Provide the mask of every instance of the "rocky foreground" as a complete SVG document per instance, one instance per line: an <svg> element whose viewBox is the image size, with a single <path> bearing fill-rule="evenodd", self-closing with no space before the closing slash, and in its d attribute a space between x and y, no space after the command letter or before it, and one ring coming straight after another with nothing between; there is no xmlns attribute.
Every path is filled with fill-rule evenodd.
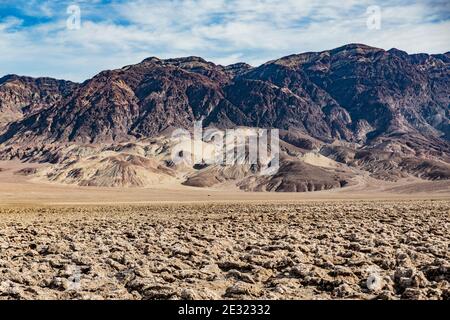
<svg viewBox="0 0 450 320"><path fill-rule="evenodd" d="M288 203L287 204L233 204L128 206L0 208L0 299L450 299L450 201L399 201L393 202L357 201Z"/></svg>

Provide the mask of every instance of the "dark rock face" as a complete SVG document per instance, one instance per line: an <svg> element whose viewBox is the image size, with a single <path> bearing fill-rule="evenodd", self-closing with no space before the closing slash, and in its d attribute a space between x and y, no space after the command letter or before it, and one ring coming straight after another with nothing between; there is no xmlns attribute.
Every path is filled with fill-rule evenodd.
<svg viewBox="0 0 450 320"><path fill-rule="evenodd" d="M300 162L287 159L285 161L281 161L282 164L279 171L274 176L250 177L239 183L239 187L244 190L278 192L307 192L320 191L343 187L343 186L347 185L347 176L333 172L329 170L310 165Z"/></svg>
<svg viewBox="0 0 450 320"><path fill-rule="evenodd" d="M78 84L50 79L39 79L11 76L0 79L0 127L4 127L0 140L2 144L55 143L104 143L125 141L155 136L171 128L192 128L194 121L203 120L206 126L212 125L223 128L242 126L277 128L294 133L289 136L289 144L310 148L311 141L318 141L324 145L322 152L338 161L372 170L388 167L385 161L402 172L411 170L432 179L448 176L446 172L450 151L450 53L435 55L420 54L410 55L394 48L388 51L357 44L351 44L333 50L293 55L269 62L255 69L243 63L223 67L196 57L164 60L149 58L138 64L115 70L103 72L82 84ZM444 167L436 163L405 163L405 157L434 161L443 161ZM386 152L388 160L378 158ZM297 142L294 136L303 136Z"/></svg>
<svg viewBox="0 0 450 320"><path fill-rule="evenodd" d="M55 80L12 77L0 80L2 114L9 110L21 114L3 139L7 140L24 130L31 131L37 137L45 132L54 140L91 142L127 139L131 137L150 136L157 134L171 126L191 127L193 121L205 118L207 123L220 126L241 125L286 129L293 128L325 141L336 139L352 142L371 140L383 135L416 134L435 139L449 140L449 55L410 55L395 49L386 51L361 45L348 45L329 51L289 56L254 68L244 64L221 67L197 57L163 60L149 58L139 64L112 71L106 71L78 86ZM30 114L30 118L19 119ZM20 87L15 90L18 80ZM41 114L35 114L42 108Z"/></svg>
<svg viewBox="0 0 450 320"><path fill-rule="evenodd" d="M310 110L294 104L297 108L306 111L311 120L313 128L306 121L305 126L308 133L317 138L329 138L355 142L372 140L380 136L406 134L422 135L430 139L441 138L448 141L449 119L449 66L447 56L412 55L402 54L398 51L386 51L361 45L349 45L334 50L317 53L309 53L291 56L268 63L245 74L241 78L265 81L285 90L289 90L303 100ZM293 121L302 119L289 114L287 118ZM365 127L366 134L360 134ZM282 111L280 118L287 114ZM292 127L301 128L297 123Z"/></svg>
<svg viewBox="0 0 450 320"><path fill-rule="evenodd" d="M28 77L24 77L13 75L9 75L0 79L0 128L11 122L17 121L32 114L56 105L61 102L64 97L70 94L77 86L76 84L68 81L57 80L49 78L41 78L35 79Z"/></svg>
<svg viewBox="0 0 450 320"><path fill-rule="evenodd" d="M219 82L228 80L228 75L220 70L212 70L210 75L218 78L217 82L201 74L210 72L200 67L194 72L175 66L173 61L165 62L155 59L148 59L138 65L127 67L123 69L103 72L78 87L59 104L32 115L20 121L11 123L7 132L1 137L0 141L19 138L27 131L31 131L32 138L40 141L44 139L50 142L68 142L89 143L121 141L144 136L153 136L170 127L190 127L195 120L205 116L223 99ZM186 68L193 68L193 65L182 66Z"/></svg>

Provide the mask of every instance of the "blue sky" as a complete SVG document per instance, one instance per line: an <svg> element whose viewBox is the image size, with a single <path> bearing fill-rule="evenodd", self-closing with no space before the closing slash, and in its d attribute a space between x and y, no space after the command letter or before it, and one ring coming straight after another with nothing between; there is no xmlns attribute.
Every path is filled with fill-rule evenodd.
<svg viewBox="0 0 450 320"><path fill-rule="evenodd" d="M394 47L413 53L421 52L442 53L450 50L450 1L435 0L419 1L391 0L387 1L365 0L283 0L129 0L88 0L68 1L22 0L10 1L0 0L0 76L11 73L34 76L48 76L78 81L82 81L105 69L112 69L138 62L151 55L163 58L197 55L219 64L227 64L243 61L255 65L290 54L330 49L349 43L363 43L387 49ZM69 30L66 22L69 17L67 11L68 5L78 5L81 11L81 29ZM367 11L370 6L379 6L381 23L379 29L367 28L367 21L371 13Z"/></svg>

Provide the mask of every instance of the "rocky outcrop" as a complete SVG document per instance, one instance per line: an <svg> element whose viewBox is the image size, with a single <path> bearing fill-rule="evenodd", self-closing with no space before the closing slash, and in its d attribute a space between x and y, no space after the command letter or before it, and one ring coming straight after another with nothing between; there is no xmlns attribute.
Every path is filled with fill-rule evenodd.
<svg viewBox="0 0 450 320"><path fill-rule="evenodd" d="M62 101L65 96L69 95L72 91L76 89L77 84L67 81L57 80L49 78L36 78L24 77L13 75L9 75L0 79L0 129L9 123L17 121L44 109L56 106Z"/></svg>

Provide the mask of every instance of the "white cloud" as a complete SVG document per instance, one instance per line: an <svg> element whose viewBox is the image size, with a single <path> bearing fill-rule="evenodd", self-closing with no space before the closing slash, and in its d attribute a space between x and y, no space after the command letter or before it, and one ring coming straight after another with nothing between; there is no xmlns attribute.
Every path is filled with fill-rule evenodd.
<svg viewBox="0 0 450 320"><path fill-rule="evenodd" d="M125 2L117 1L108 6L90 1L78 1L82 10L82 28L78 30L66 30L65 25L66 14L64 8L52 6L49 1L39 2L40 6L31 2L28 13L38 7L37 16L52 17L51 21L28 27L20 27L22 20L11 17L0 20L0 74L15 73L37 76L44 75L81 81L104 69L115 68L138 62L148 56L158 56L164 58L179 56L198 55L222 64L244 61L254 65L289 54L330 49L344 44L357 42L388 49L395 47L412 53L421 52L435 53L448 51L450 46L450 11L445 3L438 1L434 4L425 2L405 3L401 0L393 0L381 3L382 15L382 30L368 30L366 26L366 9L376 1L362 0L331 1L281 0L177 0L168 1L136 0Z"/></svg>

